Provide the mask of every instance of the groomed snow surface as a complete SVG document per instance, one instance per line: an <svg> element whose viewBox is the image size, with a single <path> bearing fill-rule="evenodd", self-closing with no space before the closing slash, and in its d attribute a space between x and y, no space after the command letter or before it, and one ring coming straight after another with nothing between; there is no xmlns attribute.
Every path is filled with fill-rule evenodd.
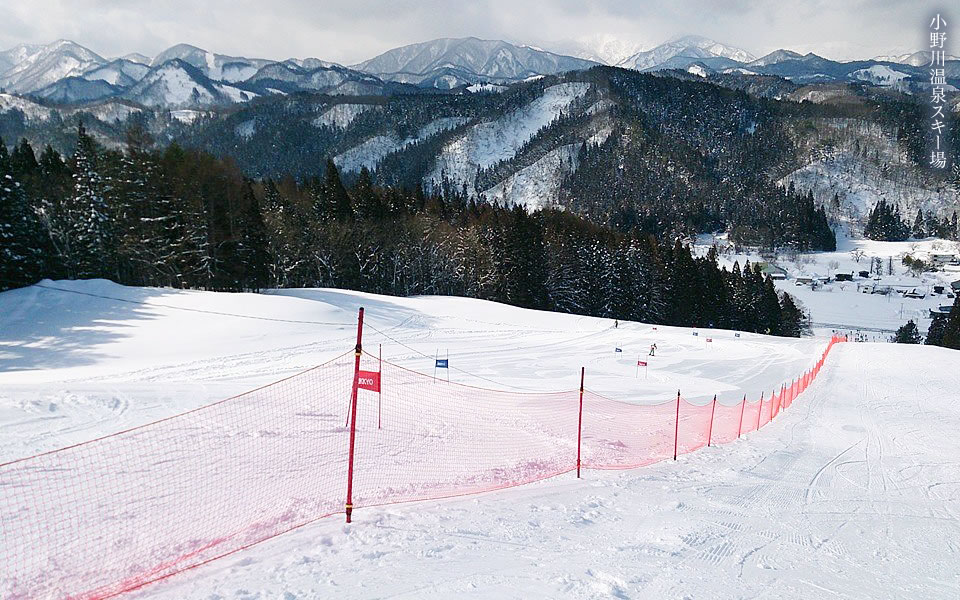
<svg viewBox="0 0 960 600"><path fill-rule="evenodd" d="M836 347L813 385L768 426L737 441L629 472L586 471L582 480L571 474L519 488L463 498L357 510L350 526L337 515L126 596L132 598L274 599L371 598L955 598L960 585L960 435L960 375L954 350L851 342ZM105 281L58 282L0 293L0 462L91 438L173 414L280 378L349 351L357 306L366 306L369 324L391 337L366 329L365 348L372 352L382 342L384 358L429 375L435 354L450 355L452 381L502 389L570 390L577 387L580 365L587 366L587 387L610 397L641 403L660 402L682 389L686 398L718 394L724 402L770 389L806 369L826 343L824 339L791 340L722 331L699 331L646 325L532 311L470 299L431 297L401 299L337 290L287 290L255 295L122 287ZM659 345L647 378L634 365L654 341Z"/></svg>

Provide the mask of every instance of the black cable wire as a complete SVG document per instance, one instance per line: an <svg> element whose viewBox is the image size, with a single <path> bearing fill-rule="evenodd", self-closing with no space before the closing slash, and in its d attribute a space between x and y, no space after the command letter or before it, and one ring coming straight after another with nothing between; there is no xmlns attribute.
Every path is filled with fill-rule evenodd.
<svg viewBox="0 0 960 600"><path fill-rule="evenodd" d="M118 297L57 287L40 283L36 283L31 286L50 290L138 305L205 314L274 322L331 326L339 326L350 327L356 323L325 322L317 321L285 319L266 317L174 306L164 304L127 299ZM457 367L448 366L448 368L468 376L483 380L496 385L529 392L540 392L541 390L512 385L470 372ZM364 323L377 333L412 352L425 358L435 360L436 358L422 352L393 337L376 327L367 320ZM593 332L588 335L594 335L599 332ZM533 346L532 350L540 346Z"/></svg>
<svg viewBox="0 0 960 600"><path fill-rule="evenodd" d="M459 372L469 376L473 377L501 386L509 387L515 389L528 392L542 392L542 390L537 390L508 384L479 375L471 373L467 371L456 367L451 367L448 363L448 368ZM396 339L365 321L365 325L369 326L371 329L386 338L418 355L435 361L437 357L432 357Z"/></svg>

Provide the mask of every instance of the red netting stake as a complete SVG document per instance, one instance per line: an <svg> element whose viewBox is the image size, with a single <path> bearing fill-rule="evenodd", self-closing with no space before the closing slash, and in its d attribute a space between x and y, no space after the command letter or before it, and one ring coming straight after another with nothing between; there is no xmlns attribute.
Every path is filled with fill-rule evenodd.
<svg viewBox="0 0 960 600"><path fill-rule="evenodd" d="M741 437L742 427L743 418L744 414L746 399L746 395L745 393L742 401L741 414L738 426L738 434L737 438L739 439Z"/></svg>
<svg viewBox="0 0 960 600"><path fill-rule="evenodd" d="M381 427L382 401L382 388L383 384L382 377L382 344L379 344L379 363L378 372L380 375L380 385L378 389L378 429L382 428Z"/></svg>
<svg viewBox="0 0 960 600"><path fill-rule="evenodd" d="M760 425L760 421L763 401L764 395L762 391L760 400L758 404L758 412L756 429L759 430Z"/></svg>
<svg viewBox="0 0 960 600"><path fill-rule="evenodd" d="M674 460L677 460L678 452L678 443L679 423L680 401L681 397L678 389L677 400L676 422L675 435L675 445Z"/></svg>
<svg viewBox="0 0 960 600"><path fill-rule="evenodd" d="M708 431L708 448L711 444L712 438L712 430L715 412L715 409L717 401L717 396L715 395L713 399L710 423Z"/></svg>
<svg viewBox="0 0 960 600"><path fill-rule="evenodd" d="M770 416L769 420L772 421L774 416L774 403L776 398L776 394L773 390L771 397Z"/></svg>
<svg viewBox="0 0 960 600"><path fill-rule="evenodd" d="M579 393L578 433L577 440L577 478L580 478L581 460L581 445L582 423L583 405L584 383L585 367L581 367L581 379Z"/></svg>
<svg viewBox="0 0 960 600"><path fill-rule="evenodd" d="M358 323L357 340L355 351L355 370L353 378L351 396L350 429L347 487L345 509L347 523L351 523L352 512L353 508L352 501L352 490L354 466L357 403L360 360L362 352L362 334L364 310L362 306L359 310Z"/></svg>

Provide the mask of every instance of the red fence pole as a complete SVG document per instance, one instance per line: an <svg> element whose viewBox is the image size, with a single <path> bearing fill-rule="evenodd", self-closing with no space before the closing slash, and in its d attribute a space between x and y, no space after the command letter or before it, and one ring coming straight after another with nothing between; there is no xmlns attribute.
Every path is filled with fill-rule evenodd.
<svg viewBox="0 0 960 600"><path fill-rule="evenodd" d="M675 434L675 445L674 460L677 460L678 452L678 444L679 422L680 400L681 398L679 389L678 391L677 398L676 425Z"/></svg>
<svg viewBox="0 0 960 600"><path fill-rule="evenodd" d="M353 508L352 501L352 490L354 466L355 443L356 433L356 421L359 371L362 348L361 346L364 310L362 306L359 310L358 320L357 341L355 351L355 370L352 384L350 426L349 450L347 487L345 509L347 523L351 523L352 512Z"/></svg>
<svg viewBox="0 0 960 600"><path fill-rule="evenodd" d="M677 413L676 428L673 433L673 460L677 460L677 450L680 446L680 390L677 390Z"/></svg>
<svg viewBox="0 0 960 600"><path fill-rule="evenodd" d="M378 429L382 428L381 427L382 401L382 388L383 384L382 375L382 343L379 346L379 363L378 372L380 375L380 382L378 390Z"/></svg>
<svg viewBox="0 0 960 600"><path fill-rule="evenodd" d="M764 394L762 391L760 400L758 404L758 413L756 429L759 430L760 425L760 421L762 409L762 405L764 396Z"/></svg>
<svg viewBox="0 0 960 600"><path fill-rule="evenodd" d="M717 401L717 396L715 395L713 399L711 414L711 418L708 433L708 448L711 444L712 438L712 430L715 412L715 409Z"/></svg>
<svg viewBox="0 0 960 600"><path fill-rule="evenodd" d="M579 404L578 425L577 448L577 478L580 478L581 460L582 419L583 405L584 383L585 367L581 367L581 379L579 393Z"/></svg>
<svg viewBox="0 0 960 600"><path fill-rule="evenodd" d="M774 416L774 403L776 398L776 394L774 390L771 396L771 400L770 405L771 403L770 412L770 419L772 422L772 420Z"/></svg>
<svg viewBox="0 0 960 600"><path fill-rule="evenodd" d="M746 398L746 394L744 394L741 410L741 414L738 426L738 434L737 438L739 439L741 437L742 427L743 418L744 414Z"/></svg>

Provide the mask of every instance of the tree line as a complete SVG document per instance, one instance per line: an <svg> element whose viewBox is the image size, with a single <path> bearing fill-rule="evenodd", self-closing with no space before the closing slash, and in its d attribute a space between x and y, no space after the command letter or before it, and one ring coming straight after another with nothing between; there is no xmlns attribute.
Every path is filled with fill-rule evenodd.
<svg viewBox="0 0 960 600"><path fill-rule="evenodd" d="M960 295L957 295L949 313L945 314L936 314L933 318L926 337L922 336L914 320L910 320L899 328L891 339L894 343L917 344L924 344L960 350Z"/></svg>
<svg viewBox="0 0 960 600"><path fill-rule="evenodd" d="M348 187L332 161L327 161L322 177L251 179L231 160L172 144L157 150L143 128L129 128L124 151L100 147L80 125L73 155L66 159L48 145L38 156L25 139L9 151L0 140L0 287L26 286L42 278L107 278L122 284L230 291L257 290L268 287L332 287L403 296L433 294L481 298L530 308L682 326L716 327L798 337L806 327L806 316L789 295L779 293L756 265L735 265L730 271L718 265L716 249L699 257L685 240L614 230L557 208L534 211L485 203L454 187L432 191L376 184L366 169Z"/></svg>

